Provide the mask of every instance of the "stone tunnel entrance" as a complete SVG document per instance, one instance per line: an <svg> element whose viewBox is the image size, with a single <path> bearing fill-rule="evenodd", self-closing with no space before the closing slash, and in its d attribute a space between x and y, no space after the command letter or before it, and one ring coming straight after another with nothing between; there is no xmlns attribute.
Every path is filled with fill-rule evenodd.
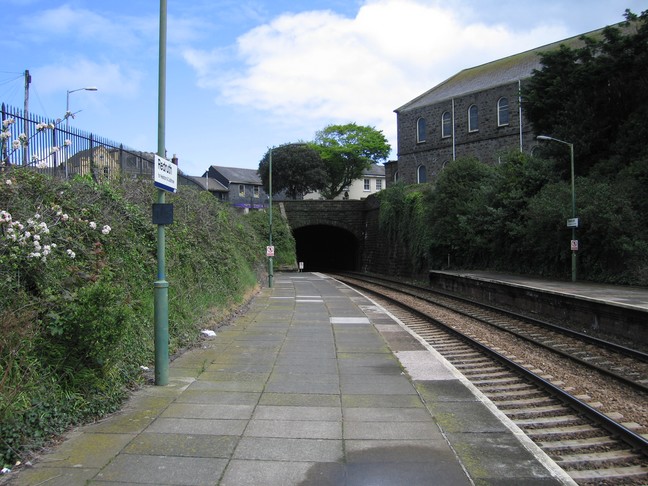
<svg viewBox="0 0 648 486"><path fill-rule="evenodd" d="M356 270L358 265L358 242L356 237L348 231L333 226L321 225L304 226L293 230L293 234L296 244L297 262L304 262L304 271L329 271Z"/></svg>

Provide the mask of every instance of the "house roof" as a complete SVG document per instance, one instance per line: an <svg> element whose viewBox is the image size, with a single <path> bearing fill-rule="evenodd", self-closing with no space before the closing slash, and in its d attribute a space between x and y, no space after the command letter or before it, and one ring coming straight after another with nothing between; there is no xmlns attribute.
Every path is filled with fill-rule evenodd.
<svg viewBox="0 0 648 486"><path fill-rule="evenodd" d="M215 166L211 166L211 168L218 172L231 183L238 183L258 185L262 185L261 179L256 169L250 169Z"/></svg>
<svg viewBox="0 0 648 486"><path fill-rule="evenodd" d="M199 186L202 190L208 190L212 192L227 192L230 190L224 186L214 178L205 177L189 176L183 176L192 181Z"/></svg>
<svg viewBox="0 0 648 486"><path fill-rule="evenodd" d="M396 113L404 112L489 88L506 84L528 78L532 75L533 69L542 69L539 53L557 49L562 45L572 48L576 48L583 45L582 36L595 37L601 35L603 28L588 33L566 39L484 64L463 70L395 110Z"/></svg>
<svg viewBox="0 0 648 486"><path fill-rule="evenodd" d="M385 175L385 167L381 165L377 164L372 164L372 166L368 169L363 170L363 175L372 176L384 177Z"/></svg>

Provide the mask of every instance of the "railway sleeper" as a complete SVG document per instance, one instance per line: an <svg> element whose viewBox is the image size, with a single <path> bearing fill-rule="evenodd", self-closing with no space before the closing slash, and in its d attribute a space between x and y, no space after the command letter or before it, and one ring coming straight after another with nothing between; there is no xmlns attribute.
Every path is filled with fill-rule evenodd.
<svg viewBox="0 0 648 486"><path fill-rule="evenodd" d="M581 484L591 481L594 484L600 484L601 481L606 481L630 479L640 480L644 475L646 480L643 484L648 483L648 469L644 466L628 466L626 467L616 467L604 469L588 470L576 470L568 471L570 477Z"/></svg>
<svg viewBox="0 0 648 486"><path fill-rule="evenodd" d="M508 417L516 420L519 418L523 418L527 416L537 416L547 414L554 414L558 412L564 411L564 406L558 404L554 405L539 407L529 407L518 409L511 409L503 410Z"/></svg>
<svg viewBox="0 0 648 486"><path fill-rule="evenodd" d="M532 390L536 388L533 385L525 383L508 383L510 384L502 383L494 383L491 381L484 381L486 382L474 383L483 393L487 394L493 392L515 391L524 390Z"/></svg>
<svg viewBox="0 0 648 486"><path fill-rule="evenodd" d="M597 464L604 465L614 463L621 463L621 465L626 465L630 463L636 463L641 461L644 457L626 449L614 450L598 452L594 452L567 454L559 454L552 459L563 468L581 464Z"/></svg>
<svg viewBox="0 0 648 486"><path fill-rule="evenodd" d="M549 427L563 424L570 425L575 425L582 422L582 418L576 415L571 414L561 415L563 414L555 416L537 417L526 419L515 420L516 425L523 427Z"/></svg>
<svg viewBox="0 0 648 486"><path fill-rule="evenodd" d="M572 451L577 450L598 449L611 447L618 444L617 440L611 436L607 435L599 436L579 439L575 439L552 441L543 441L538 443L538 446L547 452L558 452L564 450Z"/></svg>
<svg viewBox="0 0 648 486"><path fill-rule="evenodd" d="M526 435L533 439L542 440L542 438L547 438L554 437L557 441L570 435L570 440L578 438L585 438L600 435L600 430L587 424L559 427L539 428L529 428L524 430Z"/></svg>

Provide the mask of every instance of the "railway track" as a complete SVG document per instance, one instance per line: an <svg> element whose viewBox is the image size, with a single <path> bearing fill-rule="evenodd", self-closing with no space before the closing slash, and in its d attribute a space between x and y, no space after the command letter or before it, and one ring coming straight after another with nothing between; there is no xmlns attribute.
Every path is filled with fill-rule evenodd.
<svg viewBox="0 0 648 486"><path fill-rule="evenodd" d="M645 406L648 396L645 389L648 366L645 355L597 340L580 341L576 332L568 336L546 323L534 325L528 318L498 309L489 309L447 296L432 295L429 290L392 280L354 276L333 275L337 279L378 296L382 304L449 361L579 484L648 484L648 439L640 434L646 424L626 423L619 414L599 412L607 406L584 394L574 395L570 385L546 373L532 356L540 356L540 364L548 360L564 362L591 380L606 383L615 391L608 392L616 397L620 393L625 400L636 400ZM540 350L528 353L529 346Z"/></svg>

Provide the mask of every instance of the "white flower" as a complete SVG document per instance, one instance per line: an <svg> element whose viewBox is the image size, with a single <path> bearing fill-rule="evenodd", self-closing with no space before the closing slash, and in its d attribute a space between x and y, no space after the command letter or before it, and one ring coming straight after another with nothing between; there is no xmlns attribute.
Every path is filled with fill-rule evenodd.
<svg viewBox="0 0 648 486"><path fill-rule="evenodd" d="M5 140L10 138L11 137L11 133L8 131L3 131L1 132L0 133L0 139L5 139Z"/></svg>
<svg viewBox="0 0 648 486"><path fill-rule="evenodd" d="M60 151L59 147L55 146L51 148L50 153L50 154L54 154Z"/></svg>
<svg viewBox="0 0 648 486"><path fill-rule="evenodd" d="M70 146L72 142L71 141L70 139L66 139L64 142L65 147L66 146Z"/></svg>
<svg viewBox="0 0 648 486"><path fill-rule="evenodd" d="M11 185L14 183L9 179L6 180L6 185L12 186Z"/></svg>
<svg viewBox="0 0 648 486"><path fill-rule="evenodd" d="M95 230L97 226L95 222L90 222L89 224L90 228L94 230L94 228Z"/></svg>
<svg viewBox="0 0 648 486"><path fill-rule="evenodd" d="M46 161L42 161L37 164L36 163L36 167L40 169L44 169L47 168L47 163ZM53 150L56 149L57 149L55 146L55 148L51 150L53 151L52 153L57 150Z"/></svg>
<svg viewBox="0 0 648 486"><path fill-rule="evenodd" d="M76 255L75 254L71 249L67 249L66 254L67 252L67 254L70 258L74 259Z"/></svg>
<svg viewBox="0 0 648 486"><path fill-rule="evenodd" d="M104 235L108 235L110 233L111 229L111 227L107 225L106 225L102 227L102 232Z"/></svg>
<svg viewBox="0 0 648 486"><path fill-rule="evenodd" d="M15 122L14 118L10 118L3 120L3 122L2 123L4 128L6 128L10 125L14 123L16 123Z"/></svg>
<svg viewBox="0 0 648 486"><path fill-rule="evenodd" d="M19 149L21 145L20 141L18 140L14 140L12 143L12 148L15 150Z"/></svg>
<svg viewBox="0 0 648 486"><path fill-rule="evenodd" d="M31 237L31 232L27 231L24 234L24 238L26 239Z"/></svg>
<svg viewBox="0 0 648 486"><path fill-rule="evenodd" d="M34 234L33 239L36 242L40 240L41 238L39 234Z"/></svg>

